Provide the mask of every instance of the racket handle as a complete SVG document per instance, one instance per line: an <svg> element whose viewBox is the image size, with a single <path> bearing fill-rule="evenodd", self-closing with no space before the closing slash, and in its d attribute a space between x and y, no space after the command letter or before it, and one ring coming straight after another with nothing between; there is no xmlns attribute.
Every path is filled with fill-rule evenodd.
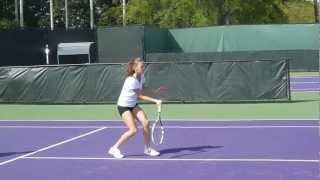
<svg viewBox="0 0 320 180"><path fill-rule="evenodd" d="M157 103L157 111L160 112L161 112L162 101L160 99L160 103Z"/></svg>

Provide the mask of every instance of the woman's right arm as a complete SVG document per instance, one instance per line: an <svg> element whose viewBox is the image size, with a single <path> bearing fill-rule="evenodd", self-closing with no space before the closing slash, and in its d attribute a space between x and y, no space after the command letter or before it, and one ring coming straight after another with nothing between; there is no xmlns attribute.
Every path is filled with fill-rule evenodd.
<svg viewBox="0 0 320 180"><path fill-rule="evenodd" d="M135 90L136 95L137 93L138 98L145 101L152 102L156 103L157 105L161 104L161 100L153 98L152 97L146 96L142 94L142 90Z"/></svg>

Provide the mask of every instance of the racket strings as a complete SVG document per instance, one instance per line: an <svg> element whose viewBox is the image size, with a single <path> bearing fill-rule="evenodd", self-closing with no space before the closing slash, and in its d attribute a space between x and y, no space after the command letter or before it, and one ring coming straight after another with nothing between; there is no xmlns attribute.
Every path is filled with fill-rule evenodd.
<svg viewBox="0 0 320 180"><path fill-rule="evenodd" d="M160 120L158 120L153 124L152 129L152 140L154 144L161 144L163 140L163 136L164 134L162 124Z"/></svg>

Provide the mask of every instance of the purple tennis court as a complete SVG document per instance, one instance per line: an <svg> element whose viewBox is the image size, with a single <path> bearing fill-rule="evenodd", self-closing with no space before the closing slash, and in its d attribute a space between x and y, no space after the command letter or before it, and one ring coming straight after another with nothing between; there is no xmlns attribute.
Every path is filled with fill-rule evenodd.
<svg viewBox="0 0 320 180"><path fill-rule="evenodd" d="M36 179L57 180L83 180L92 179L96 180L113 179L142 179L146 177L154 179L208 179L231 180L239 179L244 180L314 180L319 178L319 121L311 120L272 120L212 121L164 121L166 130L164 143L156 148L162 153L159 157L148 157L143 154L142 130L138 134L121 148L127 158L121 159L113 159L107 154L107 150L121 134L126 129L120 121L51 121L47 122L39 121L0 121L1 148L0 157L0 173L1 179L10 180L32 180Z"/></svg>
<svg viewBox="0 0 320 180"><path fill-rule="evenodd" d="M295 76L297 77L292 77L290 78L291 88L292 91L295 92L320 91L320 76Z"/></svg>

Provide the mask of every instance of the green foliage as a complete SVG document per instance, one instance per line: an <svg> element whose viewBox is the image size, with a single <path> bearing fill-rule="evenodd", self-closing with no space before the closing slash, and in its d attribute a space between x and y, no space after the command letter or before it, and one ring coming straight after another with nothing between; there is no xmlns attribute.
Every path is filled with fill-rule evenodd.
<svg viewBox="0 0 320 180"><path fill-rule="evenodd" d="M115 26L122 25L122 10L120 6L113 6L115 7L106 8L102 10L101 16L98 22L98 26Z"/></svg>
<svg viewBox="0 0 320 180"><path fill-rule="evenodd" d="M155 1L151 0L146 1L144 0L133 0L128 3L128 8L127 19L129 24L153 24L154 22L154 16L153 16L156 12L157 11L156 7L157 3Z"/></svg>
<svg viewBox="0 0 320 180"><path fill-rule="evenodd" d="M172 28L209 26L216 25L241 24L267 24L290 23L314 23L314 9L312 1L298 0L127 0L127 24L157 25L161 27ZM94 0L94 18L96 26L107 26L122 25L122 0ZM35 27L50 28L49 4L49 0L24 0L24 21L26 27ZM89 28L90 15L89 0L68 0L69 10L69 24L70 28ZM7 28L16 26L14 10L14 0L0 0L0 28ZM54 8L54 23L55 27L65 27L65 17L64 0L53 0Z"/></svg>
<svg viewBox="0 0 320 180"><path fill-rule="evenodd" d="M131 0L128 6L128 15L129 23L138 24L156 24L168 28L192 27L233 24L257 24L280 23L286 23L288 18L282 9L283 1L281 0L254 0L256 1L248 0L151 0L147 1L143 0Z"/></svg>
<svg viewBox="0 0 320 180"><path fill-rule="evenodd" d="M12 0L1 0L0 3L0 28L12 28L16 26L16 23L14 19L14 4L11 2L15 2Z"/></svg>
<svg viewBox="0 0 320 180"><path fill-rule="evenodd" d="M288 23L313 23L315 22L314 7L313 3L310 1L293 1L289 2L286 2L283 7L283 10L286 15L288 18Z"/></svg>
<svg viewBox="0 0 320 180"><path fill-rule="evenodd" d="M248 0L217 0L215 1L218 12L218 25L229 24L255 24L286 23L287 19L281 8L282 0L254 0L256 1Z"/></svg>
<svg viewBox="0 0 320 180"><path fill-rule="evenodd" d="M6 19L0 19L0 27L1 29L5 29L17 27L17 25L14 21Z"/></svg>
<svg viewBox="0 0 320 180"><path fill-rule="evenodd" d="M202 7L198 0L178 0L174 1L162 1L161 7L170 7L168 8L162 8L156 15L156 19L157 19L160 26L163 27L171 28L178 27L192 27L207 26L211 24L213 25L213 22L212 22L210 17L206 15L206 10L200 7Z"/></svg>

